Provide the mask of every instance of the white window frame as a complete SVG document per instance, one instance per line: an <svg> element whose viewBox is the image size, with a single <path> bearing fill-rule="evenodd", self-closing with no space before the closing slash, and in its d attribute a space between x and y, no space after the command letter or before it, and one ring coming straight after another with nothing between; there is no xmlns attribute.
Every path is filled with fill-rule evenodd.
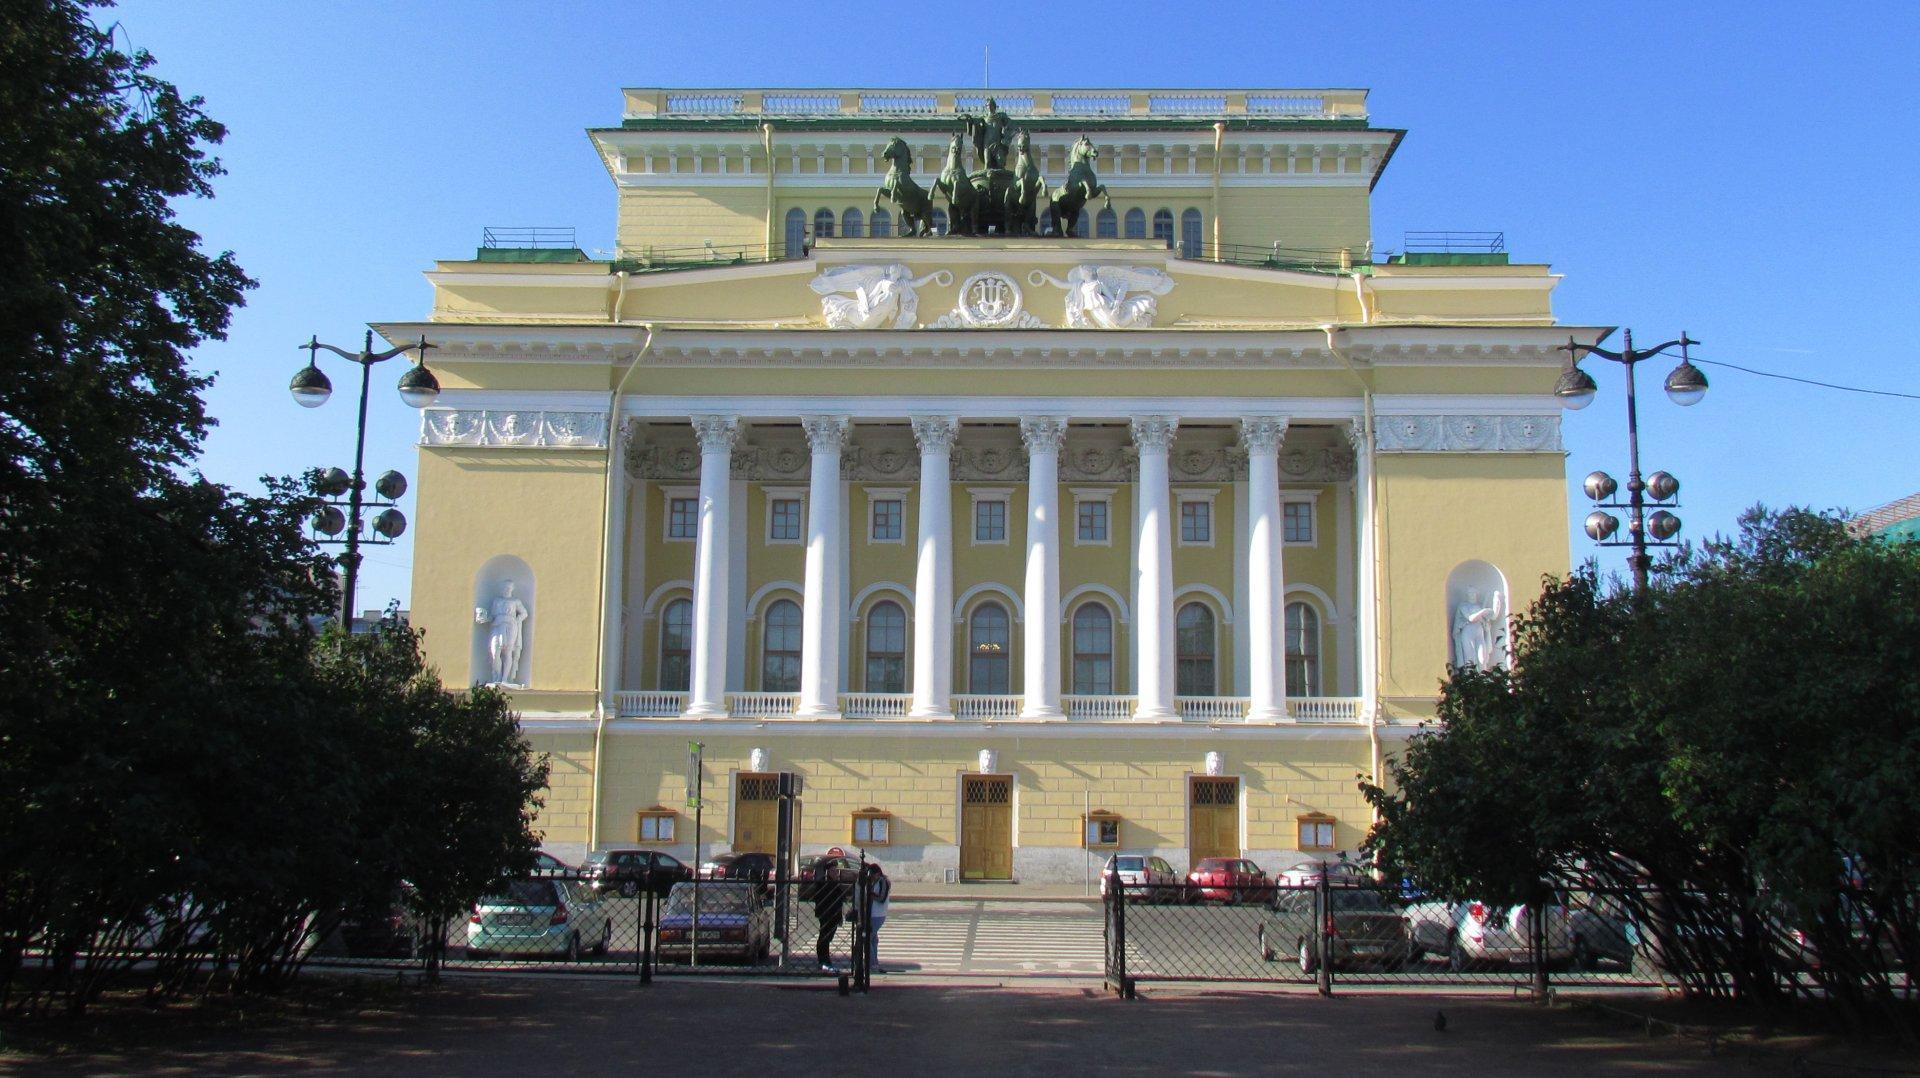
<svg viewBox="0 0 1920 1078"><path fill-rule="evenodd" d="M1179 490L1175 492L1176 510L1173 525L1178 546L1208 548L1215 546L1219 530L1214 507L1218 492L1217 488L1201 490ZM1204 503L1207 507L1207 539L1189 541L1184 536L1184 506L1190 503Z"/></svg>
<svg viewBox="0 0 1920 1078"><path fill-rule="evenodd" d="M692 543L697 541L699 514L699 488L695 486L662 486L662 491L665 510L662 514L662 536L665 543ZM695 502L695 527L693 536L676 536L672 534L673 502L679 499L689 499Z"/></svg>
<svg viewBox="0 0 1920 1078"><path fill-rule="evenodd" d="M1115 493L1114 488L1069 488L1074 500L1074 546L1112 546L1116 522L1112 504ZM1080 536L1079 519L1081 504L1090 502L1104 503L1107 508L1106 514L1107 520L1106 537L1102 539L1086 539Z"/></svg>
<svg viewBox="0 0 1920 1078"><path fill-rule="evenodd" d="M969 487L968 491L970 496L970 505L968 517L970 545L1010 545L1012 531L1011 496L1013 491L1011 487L975 488ZM978 505L997 501L1003 505L1004 522L1002 538L996 540L979 538Z"/></svg>
<svg viewBox="0 0 1920 1078"><path fill-rule="evenodd" d="M1285 539L1285 510L1283 507L1281 525L1284 547L1318 548L1321 530L1318 508L1319 491L1283 491L1281 495L1283 506L1287 504L1307 504L1309 508L1312 538L1306 541Z"/></svg>
<svg viewBox="0 0 1920 1078"><path fill-rule="evenodd" d="M804 487L763 486L764 510L763 537L766 545L801 545L805 543L808 532L808 489ZM798 536L792 539L780 539L773 536L774 508L776 501L798 501L800 509Z"/></svg>
<svg viewBox="0 0 1920 1078"><path fill-rule="evenodd" d="M865 538L869 544L904 545L906 541L906 507L909 490L905 488L865 488L868 508ZM896 538L876 538L875 533L876 520L875 515L877 503L881 501L896 501L900 503L900 535Z"/></svg>

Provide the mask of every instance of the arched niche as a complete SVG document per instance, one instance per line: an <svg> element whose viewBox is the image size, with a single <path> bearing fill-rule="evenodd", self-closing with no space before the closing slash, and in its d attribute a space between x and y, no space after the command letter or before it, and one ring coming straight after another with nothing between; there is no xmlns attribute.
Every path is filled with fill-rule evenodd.
<svg viewBox="0 0 1920 1078"><path fill-rule="evenodd" d="M516 555L498 555L485 562L474 578L474 628L470 659L471 679L476 684L494 682L493 642L497 632L505 632L502 620L512 618L519 607L518 662L511 676L501 679L503 683L523 688L530 685L537 637L537 601L535 577L529 565Z"/></svg>
<svg viewBox="0 0 1920 1078"><path fill-rule="evenodd" d="M1449 665L1456 666L1508 667L1511 655L1511 594L1504 576L1495 566L1479 559L1461 562L1449 573L1446 586L1446 618L1444 627Z"/></svg>

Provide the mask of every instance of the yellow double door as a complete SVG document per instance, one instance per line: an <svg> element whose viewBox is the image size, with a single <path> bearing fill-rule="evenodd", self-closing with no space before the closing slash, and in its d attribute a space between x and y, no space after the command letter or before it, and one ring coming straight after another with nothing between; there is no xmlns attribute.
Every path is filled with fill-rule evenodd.
<svg viewBox="0 0 1920 1078"><path fill-rule="evenodd" d="M960 875L963 880L1008 880L1012 878L1012 780L1010 776L968 775L962 779L960 855Z"/></svg>

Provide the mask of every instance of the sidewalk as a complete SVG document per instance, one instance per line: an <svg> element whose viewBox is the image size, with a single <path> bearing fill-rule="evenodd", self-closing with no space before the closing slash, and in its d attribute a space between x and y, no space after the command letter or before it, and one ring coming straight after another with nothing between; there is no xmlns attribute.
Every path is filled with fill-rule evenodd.
<svg viewBox="0 0 1920 1078"><path fill-rule="evenodd" d="M944 883L901 881L893 883L890 901L959 901L1056 902L1099 903L1099 882L1096 878L1089 887L1081 883L1063 884L1030 884L1002 881L958 883Z"/></svg>

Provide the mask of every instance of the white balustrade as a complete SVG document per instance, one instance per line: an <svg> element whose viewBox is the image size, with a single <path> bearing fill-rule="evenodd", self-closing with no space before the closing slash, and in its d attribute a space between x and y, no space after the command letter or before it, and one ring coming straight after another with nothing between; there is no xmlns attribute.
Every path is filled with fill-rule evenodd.
<svg viewBox="0 0 1920 1078"><path fill-rule="evenodd" d="M1287 701L1288 714L1297 722L1308 723L1355 723L1361 721L1361 699L1357 697L1290 697Z"/></svg>
<svg viewBox="0 0 1920 1078"><path fill-rule="evenodd" d="M1182 696L1176 698L1176 708L1181 719L1189 721L1228 722L1239 722L1245 719L1250 702L1247 697L1208 697Z"/></svg>
<svg viewBox="0 0 1920 1078"><path fill-rule="evenodd" d="M912 701L912 695L907 693L843 693L840 698L843 717L850 719L894 719L907 717Z"/></svg>
<svg viewBox="0 0 1920 1078"><path fill-rule="evenodd" d="M666 96L666 112L676 114L731 114L740 111L742 100L741 94L707 93L673 93Z"/></svg>
<svg viewBox="0 0 1920 1078"><path fill-rule="evenodd" d="M1069 719L1089 721L1127 720L1133 717L1136 697L1129 695L1106 695L1070 694L1062 697L1062 706Z"/></svg>
<svg viewBox="0 0 1920 1078"><path fill-rule="evenodd" d="M1085 89L1048 92L986 92L976 89L923 88L880 90L844 88L750 90L732 89L628 91L629 115L637 117L749 115L774 115L824 117L847 115L912 118L984 113L985 100L991 95L1002 110L1015 117L1051 115L1094 117L1135 115L1198 117L1246 116L1272 118L1365 120L1367 115L1365 90L1259 89L1244 91L1171 91L1135 88Z"/></svg>
<svg viewBox="0 0 1920 1078"><path fill-rule="evenodd" d="M792 717L799 702L799 693L769 692L736 692L727 694L728 716L739 718L771 718Z"/></svg>
<svg viewBox="0 0 1920 1078"><path fill-rule="evenodd" d="M1148 99L1149 113L1156 115L1179 115L1183 116L1224 114L1227 104L1225 94L1151 94Z"/></svg>
<svg viewBox="0 0 1920 1078"><path fill-rule="evenodd" d="M763 97L762 111L771 114L798 115L827 115L841 113L841 96L837 93L766 93Z"/></svg>
<svg viewBox="0 0 1920 1078"><path fill-rule="evenodd" d="M1055 114L1068 115L1127 115L1131 107L1131 95L1123 93L1095 93L1056 93L1052 95L1052 110Z"/></svg>
<svg viewBox="0 0 1920 1078"><path fill-rule="evenodd" d="M688 696L687 692L653 691L624 691L616 694L617 714L622 717L678 717L684 713Z"/></svg>
<svg viewBox="0 0 1920 1078"><path fill-rule="evenodd" d="M1017 695L960 694L952 697L953 712L956 719L982 720L987 719L1016 719L1021 711L1022 697Z"/></svg>

